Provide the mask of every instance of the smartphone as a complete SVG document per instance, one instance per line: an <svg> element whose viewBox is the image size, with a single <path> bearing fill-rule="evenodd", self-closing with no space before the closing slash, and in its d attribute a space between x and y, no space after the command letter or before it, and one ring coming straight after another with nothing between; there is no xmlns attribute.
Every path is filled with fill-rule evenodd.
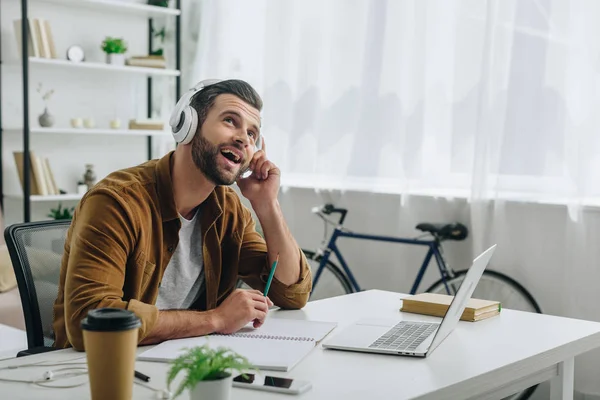
<svg viewBox="0 0 600 400"><path fill-rule="evenodd" d="M310 382L289 378L269 376L264 376L252 374L245 374L243 375L239 375L233 379L233 386L235 387L267 391L290 394L299 394L303 393L311 388Z"/></svg>
<svg viewBox="0 0 600 400"><path fill-rule="evenodd" d="M261 150L262 148L262 140L263 136L261 134L255 144L255 152ZM252 173L253 172L249 169L247 169L241 174L241 178L245 178L249 177Z"/></svg>

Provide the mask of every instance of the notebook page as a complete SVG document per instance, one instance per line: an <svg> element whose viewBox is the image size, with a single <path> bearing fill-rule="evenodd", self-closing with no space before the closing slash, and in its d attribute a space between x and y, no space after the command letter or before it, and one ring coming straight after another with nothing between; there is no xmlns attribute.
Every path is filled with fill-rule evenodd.
<svg viewBox="0 0 600 400"><path fill-rule="evenodd" d="M309 340L319 342L337 326L336 323L316 321L298 320L275 318L267 318L262 326L256 329L252 327L252 322L236 333L229 336L248 337L256 337L292 340Z"/></svg>
<svg viewBox="0 0 600 400"><path fill-rule="evenodd" d="M266 370L289 371L308 354L315 346L315 342L307 341L273 340L227 336L204 336L166 341L144 352L138 356L138 360L168 362L183 354L187 348L208 344L211 348L226 347L247 358L255 367Z"/></svg>

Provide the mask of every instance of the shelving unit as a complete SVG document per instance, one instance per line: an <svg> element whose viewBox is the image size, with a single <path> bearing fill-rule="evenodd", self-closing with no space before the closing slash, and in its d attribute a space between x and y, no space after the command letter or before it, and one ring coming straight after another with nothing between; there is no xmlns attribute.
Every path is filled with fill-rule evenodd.
<svg viewBox="0 0 600 400"><path fill-rule="evenodd" d="M152 144L152 137L170 135L170 132L153 130L108 129L40 128L31 128L29 122L29 84L30 69L49 68L77 69L94 73L140 74L147 77L147 117L151 119L152 101L152 76L174 77L175 81L175 99L180 98L181 36L181 0L174 0L175 8L167 8L132 2L125 2L121 0L20 0L21 20L27 22L29 3L51 3L66 9L75 7L96 10L100 12L127 14L148 18L148 52L152 52L153 38L153 17L162 16L171 16L176 18L175 29L175 69L165 69L128 66L119 66L90 62L75 63L67 60L30 57L28 53L28 33L27 24L21 24L21 51L23 56L21 60L23 88L23 126L18 128L14 127L3 129L0 104L0 205L4 212L4 198L23 200L23 220L28 223L31 219L31 202L47 202L65 200L80 200L81 194L70 194L46 196L32 195L30 177L31 164L29 155L30 147L30 135L66 135L71 134L82 135L143 136L147 137L148 160L151 158ZM5 194L2 168L3 134L19 134L23 135L23 195ZM2 60L0 60L0 79L1 75ZM0 94L2 89L0 82Z"/></svg>
<svg viewBox="0 0 600 400"><path fill-rule="evenodd" d="M47 195L49 196L31 195L30 197L30 201L35 202L44 202L42 201L52 202L64 200L64 201L71 200L78 200L82 198L82 195L78 194L63 194L61 195ZM6 194L5 197L11 199L23 199L23 195Z"/></svg>
<svg viewBox="0 0 600 400"><path fill-rule="evenodd" d="M102 71L106 71L118 73L130 73L141 74L151 76L173 76L175 77L180 75L180 71L167 69L153 68L130 66L117 66L108 64L89 62L72 62L67 60L51 59L29 57L29 62L32 67L35 66L52 67L65 68L84 69Z"/></svg>
<svg viewBox="0 0 600 400"><path fill-rule="evenodd" d="M71 128L31 128L29 132L31 134L39 134L43 135L52 134L93 135L109 135L132 136L169 136L172 134L168 131L150 130L140 130L118 129L103 129ZM10 128L6 128L3 133L10 134L18 134L22 132L22 129Z"/></svg>

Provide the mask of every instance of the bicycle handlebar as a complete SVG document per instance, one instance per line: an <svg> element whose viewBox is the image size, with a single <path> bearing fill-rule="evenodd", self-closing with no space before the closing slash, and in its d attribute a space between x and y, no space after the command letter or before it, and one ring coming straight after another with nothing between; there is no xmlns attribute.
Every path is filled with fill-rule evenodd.
<svg viewBox="0 0 600 400"><path fill-rule="evenodd" d="M339 222L339 225L342 225L344 221L347 214L348 210L343 208L335 208L333 204L326 204L320 207L313 207L312 212L315 213L322 213L326 215L328 215L338 213L340 214Z"/></svg>

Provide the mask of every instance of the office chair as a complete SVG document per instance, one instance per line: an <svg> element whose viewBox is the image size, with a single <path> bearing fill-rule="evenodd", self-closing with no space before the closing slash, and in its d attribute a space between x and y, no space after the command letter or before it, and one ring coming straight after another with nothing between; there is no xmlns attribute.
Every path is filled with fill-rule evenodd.
<svg viewBox="0 0 600 400"><path fill-rule="evenodd" d="M28 349L18 353L17 357L53 350L54 334L52 326L53 320L53 305L58 293L59 277L62 257L66 236L71 220L54 220L48 221L22 223L14 224L6 228L4 234L16 278L21 300L26 328Z"/></svg>

